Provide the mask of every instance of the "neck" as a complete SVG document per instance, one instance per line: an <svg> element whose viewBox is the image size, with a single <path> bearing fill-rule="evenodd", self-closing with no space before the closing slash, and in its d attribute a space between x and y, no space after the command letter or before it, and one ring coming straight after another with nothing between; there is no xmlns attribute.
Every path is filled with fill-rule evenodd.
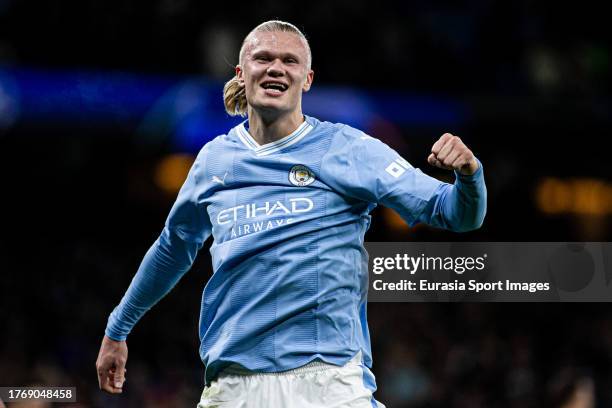
<svg viewBox="0 0 612 408"><path fill-rule="evenodd" d="M295 131L304 120L301 110L299 109L272 117L267 117L256 111L249 106L248 110L249 124L249 132L258 144L262 145L279 140Z"/></svg>

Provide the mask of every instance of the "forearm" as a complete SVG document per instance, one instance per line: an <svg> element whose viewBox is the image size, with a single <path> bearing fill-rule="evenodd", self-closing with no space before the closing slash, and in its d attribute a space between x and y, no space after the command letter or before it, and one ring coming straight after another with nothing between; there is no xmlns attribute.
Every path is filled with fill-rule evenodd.
<svg viewBox="0 0 612 408"><path fill-rule="evenodd" d="M147 252L127 291L119 304L110 315L105 333L110 338L116 340L124 340L137 322L146 312L173 288L180 279L190 268L200 247L198 244L187 242L179 238L176 234L165 228L160 236Z"/></svg>
<svg viewBox="0 0 612 408"><path fill-rule="evenodd" d="M457 232L463 232L473 230L479 228L483 223L486 212L487 204L487 192L483 173L482 164L478 162L479 166L478 170L472 176L465 176L455 171L456 179L454 185L446 184L442 184L438 189L432 200L432 206L430 211L425 211L425 215L429 214L429 219L422 220L431 225L451 230Z"/></svg>

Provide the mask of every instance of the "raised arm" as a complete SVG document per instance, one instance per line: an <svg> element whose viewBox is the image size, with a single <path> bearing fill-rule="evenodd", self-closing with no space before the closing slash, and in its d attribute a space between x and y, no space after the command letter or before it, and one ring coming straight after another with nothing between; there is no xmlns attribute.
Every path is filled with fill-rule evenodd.
<svg viewBox="0 0 612 408"><path fill-rule="evenodd" d="M428 175L413 166L390 147L380 141L350 127L346 127L336 134L323 161L321 168L322 175L328 184L341 193L351 197L375 204L381 204L396 210L409 225L424 223L458 232L473 230L481 226L485 215L487 194L482 165L460 139L448 134L443 135L434 145L428 161L434 166L455 170L456 180L453 184L446 183Z"/></svg>

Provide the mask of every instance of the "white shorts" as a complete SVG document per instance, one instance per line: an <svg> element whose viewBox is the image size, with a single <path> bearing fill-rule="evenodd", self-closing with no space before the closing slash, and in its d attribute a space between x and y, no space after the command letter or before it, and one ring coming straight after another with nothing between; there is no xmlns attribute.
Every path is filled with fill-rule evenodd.
<svg viewBox="0 0 612 408"><path fill-rule="evenodd" d="M230 367L222 372L217 379L204 389L197 408L386 408L374 399L372 393L374 378L373 374L362 362L361 351L347 363L341 367L317 361L292 370L276 373L256 373Z"/></svg>

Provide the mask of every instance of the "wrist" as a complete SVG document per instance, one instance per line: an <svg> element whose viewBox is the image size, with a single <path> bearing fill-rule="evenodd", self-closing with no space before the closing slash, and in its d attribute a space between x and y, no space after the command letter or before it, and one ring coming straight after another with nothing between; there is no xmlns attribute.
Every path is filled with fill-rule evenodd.
<svg viewBox="0 0 612 408"><path fill-rule="evenodd" d="M474 157L471 162L470 161L467 165L463 166L459 172L459 173L466 176L471 176L473 175L479 170L480 166L479 161Z"/></svg>
<svg viewBox="0 0 612 408"><path fill-rule="evenodd" d="M104 334L103 341L105 342L114 344L121 343L125 343L127 339L121 338L112 334L110 336L108 332Z"/></svg>

